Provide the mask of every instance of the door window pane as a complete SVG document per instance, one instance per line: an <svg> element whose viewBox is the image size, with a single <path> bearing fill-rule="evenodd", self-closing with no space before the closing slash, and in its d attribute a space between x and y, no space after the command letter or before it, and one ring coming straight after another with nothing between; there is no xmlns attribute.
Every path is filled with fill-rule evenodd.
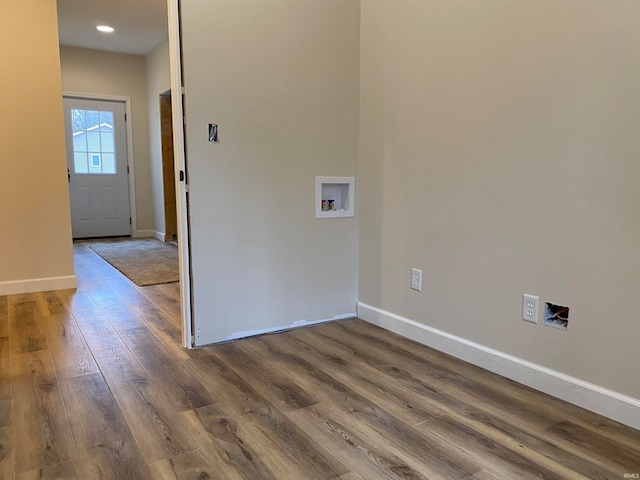
<svg viewBox="0 0 640 480"><path fill-rule="evenodd" d="M113 112L107 111L101 111L100 114L100 130L103 131L113 131Z"/></svg>
<svg viewBox="0 0 640 480"><path fill-rule="evenodd" d="M85 118L85 111L80 109L71 109L72 123L72 130L74 133L78 131L83 131L86 129Z"/></svg>
<svg viewBox="0 0 640 480"><path fill-rule="evenodd" d="M72 109L71 114L72 129L73 135L74 165L76 174L116 174L115 141L114 137L113 112L107 111Z"/></svg>
<svg viewBox="0 0 640 480"><path fill-rule="evenodd" d="M87 153L78 152L74 152L74 165L75 173L79 174L80 173L89 173L87 157Z"/></svg>
<svg viewBox="0 0 640 480"><path fill-rule="evenodd" d="M108 174L115 174L116 172L115 158L114 154L108 153L102 153L102 169L103 173Z"/></svg>
<svg viewBox="0 0 640 480"><path fill-rule="evenodd" d="M101 144L101 152L114 152L114 134L110 132L100 132Z"/></svg>
<svg viewBox="0 0 640 480"><path fill-rule="evenodd" d="M94 130L98 128L100 123L99 118L100 111L95 111L87 110L86 112L85 110L86 124L86 130Z"/></svg>
<svg viewBox="0 0 640 480"><path fill-rule="evenodd" d="M74 151L87 151L86 138L86 133L82 131L78 131L80 132L74 132L73 135L73 145Z"/></svg>
<svg viewBox="0 0 640 480"><path fill-rule="evenodd" d="M99 154L89 154L89 173L96 174L101 174L102 172L101 162L101 158Z"/></svg>
<svg viewBox="0 0 640 480"><path fill-rule="evenodd" d="M87 131L86 135L87 139L87 147L88 151L101 151L100 142L100 133L96 131Z"/></svg>

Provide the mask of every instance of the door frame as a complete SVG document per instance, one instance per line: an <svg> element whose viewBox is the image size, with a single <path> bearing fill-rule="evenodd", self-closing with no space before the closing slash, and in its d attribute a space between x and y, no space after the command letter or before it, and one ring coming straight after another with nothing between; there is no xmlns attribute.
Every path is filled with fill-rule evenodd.
<svg viewBox="0 0 640 480"><path fill-rule="evenodd" d="M135 200L135 184L133 158L133 138L131 116L131 98L128 96L121 96L101 94L96 94L80 92L63 91L63 97L90 100L107 101L111 101L124 103L126 119L125 123L126 137L126 149L128 173L129 207L129 215L131 219L131 236L136 238L137 234L136 207Z"/></svg>
<svg viewBox="0 0 640 480"><path fill-rule="evenodd" d="M186 165L183 105L184 97L184 87L182 83L181 43L179 6L179 0L167 0L168 22L168 35L170 70L170 77L172 104L172 117L175 179L176 187L176 199L179 263L180 269L180 282L182 326L182 347L189 349L194 348L194 338L192 314L190 251L190 237L188 219L188 173ZM183 182L180 178L180 172L183 172Z"/></svg>

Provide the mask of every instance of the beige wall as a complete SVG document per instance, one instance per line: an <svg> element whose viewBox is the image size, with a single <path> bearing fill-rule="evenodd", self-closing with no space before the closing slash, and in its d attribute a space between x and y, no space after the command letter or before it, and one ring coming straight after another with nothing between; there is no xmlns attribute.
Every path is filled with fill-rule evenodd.
<svg viewBox="0 0 640 480"><path fill-rule="evenodd" d="M362 2L360 163L359 167L360 243L359 301L567 374L640 399L637 370L640 360L637 302L640 289L640 161L640 98L638 94L640 55L640 2L583 0L459 1L423 1L369 0ZM520 321L522 293L572 308L567 332ZM424 269L422 294L410 290L410 267Z"/></svg>
<svg viewBox="0 0 640 480"><path fill-rule="evenodd" d="M358 152L359 4L358 0L255 0L251 1L221 0L205 2L189 0L182 2L187 150L188 158L195 331L199 343L222 339L238 334L331 318L335 315L355 312L357 293L357 218L315 219L315 176L352 176L356 173ZM220 144L208 143L207 123L217 123L220 128Z"/></svg>
<svg viewBox="0 0 640 480"><path fill-rule="evenodd" d="M164 200L162 166L162 147L160 123L159 95L170 89L170 73L168 40L165 40L145 57L147 85L147 96L149 127L150 172L151 176L151 196L153 204L153 223L155 232L165 234Z"/></svg>
<svg viewBox="0 0 640 480"><path fill-rule="evenodd" d="M154 230L154 221L149 153L147 95L145 57L65 46L60 46L60 52L62 79L62 89L66 92L127 96L131 97L131 113L133 140L135 191L135 199L137 230L145 234Z"/></svg>
<svg viewBox="0 0 640 480"><path fill-rule="evenodd" d="M0 123L0 294L24 291L75 286L67 181L57 32L56 2L52 0L28 0L13 2L3 0L0 4L0 90L1 99Z"/></svg>

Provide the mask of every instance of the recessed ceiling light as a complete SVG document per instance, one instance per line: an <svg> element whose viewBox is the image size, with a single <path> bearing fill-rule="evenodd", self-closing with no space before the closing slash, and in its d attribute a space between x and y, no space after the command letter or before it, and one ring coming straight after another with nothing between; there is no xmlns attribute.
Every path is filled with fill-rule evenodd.
<svg viewBox="0 0 640 480"><path fill-rule="evenodd" d="M104 25L100 25L95 28L98 30L98 31L106 33L110 33L114 31L114 28L110 26Z"/></svg>

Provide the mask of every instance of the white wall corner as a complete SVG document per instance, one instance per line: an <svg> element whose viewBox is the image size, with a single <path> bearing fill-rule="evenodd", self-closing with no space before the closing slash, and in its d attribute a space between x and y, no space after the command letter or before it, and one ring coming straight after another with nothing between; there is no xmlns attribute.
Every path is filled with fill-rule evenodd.
<svg viewBox="0 0 640 480"><path fill-rule="evenodd" d="M161 241L165 242L165 235L164 233L153 230L136 230L132 236L135 238L154 238Z"/></svg>
<svg viewBox="0 0 640 480"><path fill-rule="evenodd" d="M0 295L7 295L27 293L46 291L68 289L73 289L77 288L77 279L75 275L70 275L66 276L32 279L0 282Z"/></svg>
<svg viewBox="0 0 640 480"><path fill-rule="evenodd" d="M547 368L487 347L378 308L358 302L358 317L368 322L475 365L565 401L599 414L634 428L640 429L640 400Z"/></svg>

